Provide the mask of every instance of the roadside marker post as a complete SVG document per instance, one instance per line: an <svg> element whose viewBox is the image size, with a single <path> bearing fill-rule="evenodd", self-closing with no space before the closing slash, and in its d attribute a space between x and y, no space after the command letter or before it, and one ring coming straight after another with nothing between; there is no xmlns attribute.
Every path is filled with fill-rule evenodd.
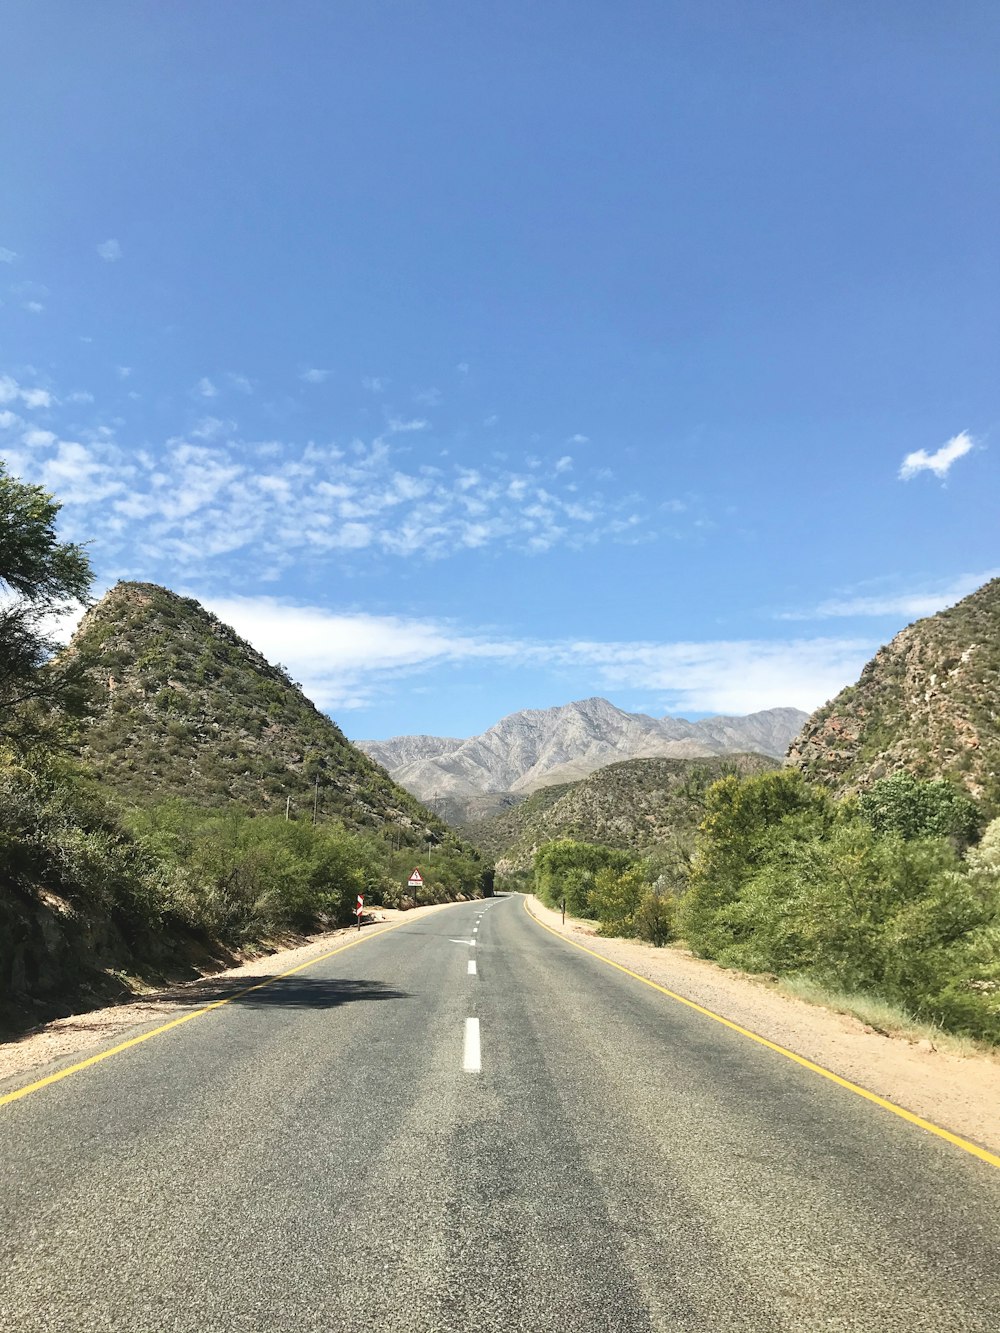
<svg viewBox="0 0 1000 1333"><path fill-rule="evenodd" d="M364 896L359 894L357 897L357 905L355 910L357 917L357 926L359 931L361 930L364 901Z"/></svg>

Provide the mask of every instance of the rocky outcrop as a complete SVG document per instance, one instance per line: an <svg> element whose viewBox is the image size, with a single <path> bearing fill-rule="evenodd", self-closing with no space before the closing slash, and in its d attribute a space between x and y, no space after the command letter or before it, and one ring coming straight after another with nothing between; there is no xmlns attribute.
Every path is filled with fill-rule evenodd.
<svg viewBox="0 0 1000 1333"><path fill-rule="evenodd" d="M810 717L789 748L786 762L843 794L854 792L887 775L904 770L922 778L948 777L958 782L993 815L1000 810L1000 579L995 579L949 609L906 627L865 666L858 681Z"/></svg>

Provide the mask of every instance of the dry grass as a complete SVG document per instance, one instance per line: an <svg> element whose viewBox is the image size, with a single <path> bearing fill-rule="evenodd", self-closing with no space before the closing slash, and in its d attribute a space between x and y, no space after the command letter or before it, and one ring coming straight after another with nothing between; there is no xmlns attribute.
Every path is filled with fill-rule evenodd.
<svg viewBox="0 0 1000 1333"><path fill-rule="evenodd" d="M806 975L778 978L774 984L777 990L811 1004L824 1007L855 1018L873 1030L886 1036L901 1037L913 1042L927 1041L935 1049L946 1051L959 1056L990 1054L997 1056L996 1048L972 1038L948 1033L935 1023L915 1017L902 1005L872 993L847 991L827 986Z"/></svg>

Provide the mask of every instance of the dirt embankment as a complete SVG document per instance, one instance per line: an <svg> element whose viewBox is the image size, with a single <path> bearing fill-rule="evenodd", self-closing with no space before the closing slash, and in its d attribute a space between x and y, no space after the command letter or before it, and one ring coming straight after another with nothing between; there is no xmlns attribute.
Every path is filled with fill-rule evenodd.
<svg viewBox="0 0 1000 1333"><path fill-rule="evenodd" d="M855 1019L780 993L762 979L727 970L676 947L658 949L638 941L598 937L593 923L568 918L564 927L558 914L530 897L529 910L539 920L574 941L745 1028L808 1059L907 1110L996 1153L1000 1153L1000 1057L978 1053L963 1055L935 1047L934 1042L882 1035Z"/></svg>

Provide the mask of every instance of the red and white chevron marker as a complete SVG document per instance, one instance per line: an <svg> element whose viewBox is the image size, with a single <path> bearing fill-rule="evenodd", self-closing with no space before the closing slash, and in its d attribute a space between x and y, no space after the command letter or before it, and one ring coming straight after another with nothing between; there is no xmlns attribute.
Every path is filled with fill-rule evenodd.
<svg viewBox="0 0 1000 1333"><path fill-rule="evenodd" d="M357 897L357 905L355 910L358 923L358 928L360 931L364 904L364 896L359 894Z"/></svg>

